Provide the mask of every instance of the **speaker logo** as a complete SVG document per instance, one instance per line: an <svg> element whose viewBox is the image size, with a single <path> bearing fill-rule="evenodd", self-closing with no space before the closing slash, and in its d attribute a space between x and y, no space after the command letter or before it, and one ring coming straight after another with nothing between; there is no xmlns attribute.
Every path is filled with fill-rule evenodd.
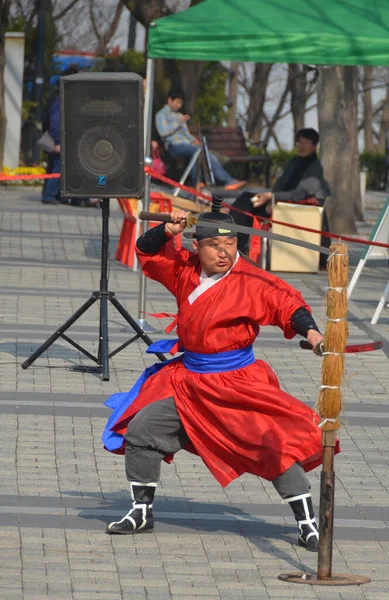
<svg viewBox="0 0 389 600"><path fill-rule="evenodd" d="M105 175L98 175L97 180L98 187L99 186L106 186L107 180Z"/></svg>

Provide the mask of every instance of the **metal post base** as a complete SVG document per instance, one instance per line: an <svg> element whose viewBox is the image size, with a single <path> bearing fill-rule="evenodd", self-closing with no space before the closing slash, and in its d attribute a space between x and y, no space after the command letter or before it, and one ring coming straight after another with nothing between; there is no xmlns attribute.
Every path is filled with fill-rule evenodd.
<svg viewBox="0 0 389 600"><path fill-rule="evenodd" d="M153 334L156 333L162 333L163 329L157 329L153 327L144 319L137 319L136 321L138 325L142 328L144 332ZM120 331L125 333L132 332L134 331L132 327L126 327L120 330Z"/></svg>
<svg viewBox="0 0 389 600"><path fill-rule="evenodd" d="M162 331L161 329L157 329L153 327L144 319L137 319L137 324L147 333L161 333Z"/></svg>
<svg viewBox="0 0 389 600"><path fill-rule="evenodd" d="M282 574L277 578L280 580L289 583L294 583L325 586L336 586L359 585L371 582L371 578L362 575L344 574L333 574L331 577L323 579L318 579L317 575L315 574L299 572L289 573Z"/></svg>

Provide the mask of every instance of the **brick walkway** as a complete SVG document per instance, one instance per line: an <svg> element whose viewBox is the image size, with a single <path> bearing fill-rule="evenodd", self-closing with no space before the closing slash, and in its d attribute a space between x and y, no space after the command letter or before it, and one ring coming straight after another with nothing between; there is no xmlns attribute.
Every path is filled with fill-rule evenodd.
<svg viewBox="0 0 389 600"><path fill-rule="evenodd" d="M66 342L60 339L26 371L20 368L21 363L100 286L100 210L41 205L36 189L0 189L0 334L0 459L1 469L0 512L0 599L144 600L256 600L301 598L389 600L389 467L388 463L389 425L389 311L385 308L376 327L368 324L389 277L385 261L367 266L350 302L350 342L385 339L385 350L348 357L344 395L347 412L340 438L344 452L337 458L336 518L333 571L370 575L372 582L362 587L303 588L283 583L276 578L280 573L299 570L316 571L316 557L297 547L295 525L288 506L282 505L272 486L252 476L243 476L224 490L215 482L199 459L182 451L171 466L164 465L155 508L157 522L154 535L112 538L104 533L106 523L127 511L129 500L122 459L109 454L101 446L100 437L108 412L102 403L112 392L128 389L152 358L144 354L145 344L134 343L110 361L110 382L101 382L96 375L69 371L71 365L92 363ZM320 360L300 350L295 339L287 342L273 328L265 328L255 346L255 354L268 360L279 376L283 389L313 405L320 382ZM136 319L138 308L138 276L111 260L110 287ZM302 291L320 324L323 320L323 296L326 280L324 272L316 275L289 275L285 278ZM92 352L98 351L98 311L94 306L71 329L73 337ZM148 283L148 312L174 311L175 303L158 283ZM110 343L113 348L129 338L122 318L111 309L109 316ZM110 221L112 255L115 251L122 218L114 204ZM385 198L380 194L369 195L367 232ZM318 499L320 469L310 475L314 497ZM353 247L352 261L355 265L361 251ZM160 328L165 324L149 318L150 324Z"/></svg>

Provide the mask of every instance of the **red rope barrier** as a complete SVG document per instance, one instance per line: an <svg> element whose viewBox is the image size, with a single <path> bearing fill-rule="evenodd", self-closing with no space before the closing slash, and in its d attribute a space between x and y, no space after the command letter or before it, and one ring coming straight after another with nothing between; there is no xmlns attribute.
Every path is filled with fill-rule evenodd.
<svg viewBox="0 0 389 600"><path fill-rule="evenodd" d="M186 186L167 177L159 174L153 171L148 167L144 167L144 171L152 177L160 180L167 183L173 187L176 187L184 191L186 191L192 194L207 200L208 201L212 202L212 197L199 191L194 188Z"/></svg>
<svg viewBox="0 0 389 600"><path fill-rule="evenodd" d="M239 213L243 214L252 218L256 217L262 221L264 221L303 231L320 234L320 235L334 239L352 242L365 245L382 247L385 248L389 248L389 244L371 241L344 235L330 233L302 226L295 225L265 217L260 217L223 202L222 206ZM176 182L175 181L160 175L149 168L147 166L144 171L154 178L159 179L174 186L210 201L212 201L212 197L197 191L196 189L185 186Z"/></svg>
<svg viewBox="0 0 389 600"><path fill-rule="evenodd" d="M60 173L56 173L48 174L44 173L40 174L18 175L7 175L4 173L0 173L0 181L23 180L45 179L54 178L58 178L60 177Z"/></svg>

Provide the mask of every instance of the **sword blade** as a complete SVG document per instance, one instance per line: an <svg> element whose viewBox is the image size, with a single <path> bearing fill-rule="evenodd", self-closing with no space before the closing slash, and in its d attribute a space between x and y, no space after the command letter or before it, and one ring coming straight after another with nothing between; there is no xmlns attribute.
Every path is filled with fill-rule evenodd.
<svg viewBox="0 0 389 600"><path fill-rule="evenodd" d="M355 353L372 351L376 350L381 349L383 345L383 341L374 342L359 344L354 344L346 345L344 349L344 353ZM312 350L312 346L307 340L303 340L299 342L302 349Z"/></svg>
<svg viewBox="0 0 389 600"><path fill-rule="evenodd" d="M234 224L234 223L223 223L209 219L200 224L213 224L221 228L230 230L230 231L252 235L280 242L302 247L321 253L328 255L330 254L329 249L325 247L279 234L276 234L272 232ZM151 220L165 222L171 222L169 213L162 213L140 212L138 217L142 220ZM187 218L188 227L197 224L198 218L194 216L190 213Z"/></svg>

